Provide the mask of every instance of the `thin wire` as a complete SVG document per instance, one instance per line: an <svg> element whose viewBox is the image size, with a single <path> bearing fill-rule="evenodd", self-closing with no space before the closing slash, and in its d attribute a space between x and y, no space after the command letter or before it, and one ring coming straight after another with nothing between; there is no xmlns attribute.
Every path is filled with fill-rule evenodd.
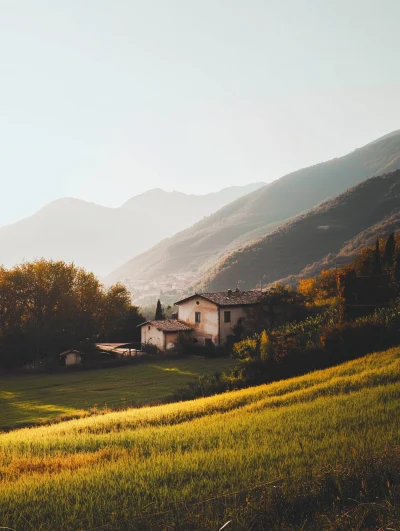
<svg viewBox="0 0 400 531"><path fill-rule="evenodd" d="M254 490L258 488L269 486L274 486L278 483L283 482L283 478L277 480L265 482L256 485L252 487L248 487L241 490L235 491L211 498L202 499L189 505L181 504L180 508L190 509L190 508L206 503L212 502L218 500L245 493ZM178 503L172 508L165 511L154 513L145 514L141 516L132 516L131 519L134 520L140 520L166 515L177 510ZM88 528L87 531L95 531L121 523L126 522L126 518L119 520L96 527Z"/></svg>

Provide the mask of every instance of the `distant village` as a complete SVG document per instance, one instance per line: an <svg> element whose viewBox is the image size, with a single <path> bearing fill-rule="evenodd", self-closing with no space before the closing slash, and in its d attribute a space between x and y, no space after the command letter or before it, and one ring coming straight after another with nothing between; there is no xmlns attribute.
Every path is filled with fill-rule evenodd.
<svg viewBox="0 0 400 531"><path fill-rule="evenodd" d="M180 273L162 276L154 280L150 281L147 279L134 279L128 278L122 279L122 283L125 285L132 295L135 303L141 306L152 305L156 303L157 299L161 299L166 304L173 304L178 298L182 297L188 293L188 289L198 278L198 272L185 271Z"/></svg>

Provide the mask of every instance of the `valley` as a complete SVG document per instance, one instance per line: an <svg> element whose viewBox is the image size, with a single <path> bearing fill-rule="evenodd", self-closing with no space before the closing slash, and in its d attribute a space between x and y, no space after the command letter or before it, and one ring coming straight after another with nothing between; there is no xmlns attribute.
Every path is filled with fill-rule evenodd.
<svg viewBox="0 0 400 531"><path fill-rule="evenodd" d="M202 195L186 194L178 192L167 192L161 189L153 189L133 197L116 209L73 198L62 198L49 203L33 215L10 225L0 227L0 263L7 267L26 261L43 258L70 261L99 275L105 276L123 262L153 246L164 238L171 236L214 212L239 197L257 189L265 183L256 183L248 185L228 187L217 192Z"/></svg>
<svg viewBox="0 0 400 531"><path fill-rule="evenodd" d="M257 261L257 252L253 253L259 246L259 240L273 235L287 224L291 224L292 218L304 214L321 203L330 200L368 179L400 169L400 130L394 132L342 157L293 172L227 205L212 215L169 238L165 239L147 251L130 260L105 278L108 283L120 281L139 297L147 296L142 286L152 286L153 291L167 291L177 277L184 276L190 281L183 285L178 285L179 297L196 289L208 286L217 289L235 288L239 281L244 290L253 288L265 273L268 278L267 283L294 274L315 261L322 259L324 255L314 256L298 270L297 255L289 256L288 264L296 264L295 268L273 274L263 268L263 264ZM240 269L243 248L249 248L249 256L254 255L251 271L258 270L255 276L244 276L229 267L229 262L237 262ZM165 299L169 304L175 296L175 292ZM226 271L217 279L216 270ZM284 251L290 253L290 247ZM330 234L326 240L328 245Z"/></svg>
<svg viewBox="0 0 400 531"><path fill-rule="evenodd" d="M0 88L1 189L0 208L0 531L400 531L400 112L398 54L399 1L189 1L5 1L0 4L0 49L2 73Z"/></svg>

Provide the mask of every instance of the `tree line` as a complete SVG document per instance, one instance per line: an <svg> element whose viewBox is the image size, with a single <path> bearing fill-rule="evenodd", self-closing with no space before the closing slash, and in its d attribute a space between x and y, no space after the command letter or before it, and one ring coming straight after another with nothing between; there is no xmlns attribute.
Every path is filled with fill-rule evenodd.
<svg viewBox="0 0 400 531"><path fill-rule="evenodd" d="M375 245L361 250L352 262L342 268L324 271L315 278L301 280L297 289L279 285L267 291L257 308L250 310L241 333L242 338L233 345L233 354L239 361L235 374L248 383L255 383L288 377L335 364L378 350L383 350L400 343L400 236L393 233L386 239L377 240Z"/></svg>
<svg viewBox="0 0 400 531"><path fill-rule="evenodd" d="M70 348L82 348L94 342L109 341L127 342L140 340L137 325L144 321L139 309L132 304L130 293L119 283L106 289L93 274L77 266L60 261L52 261L42 259L18 265L10 269L0 267L0 367L13 367L28 363L41 358L51 358L58 359L61 351Z"/></svg>
<svg viewBox="0 0 400 531"><path fill-rule="evenodd" d="M341 268L323 271L316 277L301 280L297 287L277 285L267 290L257 306L248 310L245 319L239 321L225 350L238 362L230 374L216 374L212 377L204 376L191 384L176 391L173 397L177 400L192 399L198 396L206 396L232 389L285 379L319 369L323 369L377 351L400 345L400 235L391 234L388 238L378 240L375 245L361 250L352 262ZM361 315L352 318L348 308L352 303L364 310ZM362 282L353 282L357 278Z"/></svg>

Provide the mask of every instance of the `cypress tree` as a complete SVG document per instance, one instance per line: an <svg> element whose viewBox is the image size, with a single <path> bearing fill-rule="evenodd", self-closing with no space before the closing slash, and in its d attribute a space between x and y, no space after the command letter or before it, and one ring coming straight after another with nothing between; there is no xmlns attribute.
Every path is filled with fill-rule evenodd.
<svg viewBox="0 0 400 531"><path fill-rule="evenodd" d="M156 310L155 315L155 320L163 320L165 316L164 315L161 304L160 299L158 299L157 302Z"/></svg>
<svg viewBox="0 0 400 531"><path fill-rule="evenodd" d="M386 244L382 260L383 267L392 268L394 263L395 257L395 234L391 233L388 238Z"/></svg>
<svg viewBox="0 0 400 531"><path fill-rule="evenodd" d="M397 250L394 267L394 271L395 281L400 282L400 249L398 250Z"/></svg>
<svg viewBox="0 0 400 531"><path fill-rule="evenodd" d="M372 273L374 275L378 275L382 274L381 262L380 251L379 243L379 239L377 239L376 244L373 262L373 266Z"/></svg>

